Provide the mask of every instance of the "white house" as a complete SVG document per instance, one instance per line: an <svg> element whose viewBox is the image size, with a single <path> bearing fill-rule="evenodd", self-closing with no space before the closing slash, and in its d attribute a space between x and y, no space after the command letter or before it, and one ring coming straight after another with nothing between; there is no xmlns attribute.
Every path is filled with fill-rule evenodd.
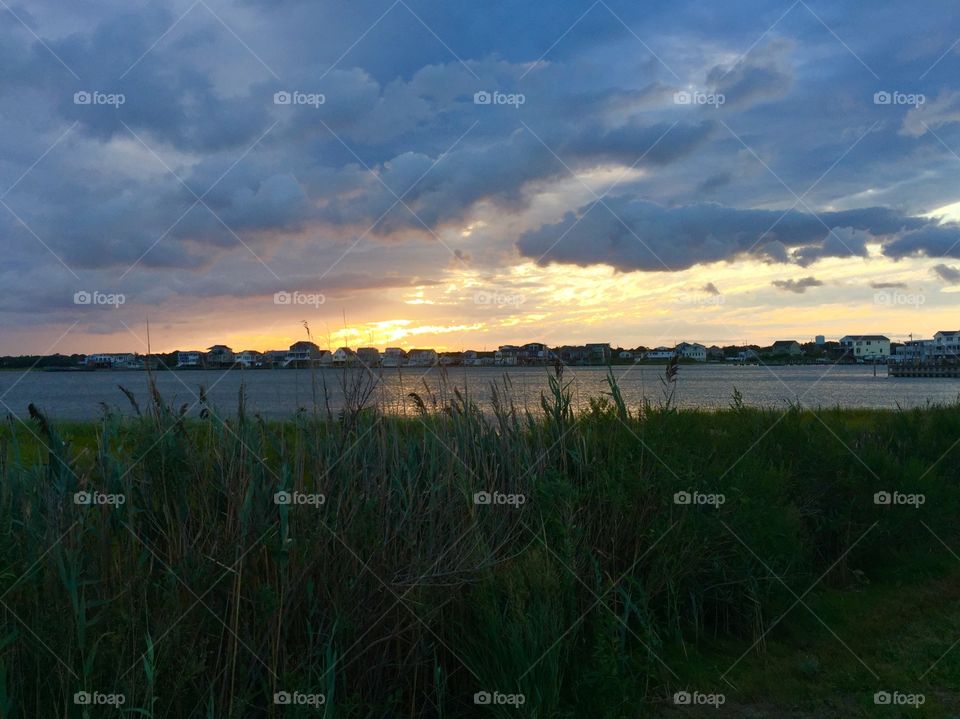
<svg viewBox="0 0 960 719"><path fill-rule="evenodd" d="M201 366L202 362L203 353L199 351L177 351L177 368L190 367L197 367Z"/></svg>
<svg viewBox="0 0 960 719"><path fill-rule="evenodd" d="M254 350L245 350L235 355L236 362L240 364L244 367L254 367L263 363L264 356L261 352Z"/></svg>
<svg viewBox="0 0 960 719"><path fill-rule="evenodd" d="M118 353L116 354L95 354L86 356L83 362L86 366L98 367L121 368L131 368L140 366L133 353Z"/></svg>
<svg viewBox="0 0 960 719"><path fill-rule="evenodd" d="M438 363L438 356L436 351L432 349L411 349L408 354L408 366L430 367Z"/></svg>
<svg viewBox="0 0 960 719"><path fill-rule="evenodd" d="M232 365L235 361L235 355L233 351L230 347L223 345L213 345L207 349L206 358L206 363L210 366L219 366Z"/></svg>
<svg viewBox="0 0 960 719"><path fill-rule="evenodd" d="M927 339L917 339L904 342L898 358L899 361L908 362L923 362L932 359L936 354L936 344L935 340Z"/></svg>
<svg viewBox="0 0 960 719"><path fill-rule="evenodd" d="M955 359L960 357L960 330L956 331L939 331L934 335L935 351L938 357Z"/></svg>
<svg viewBox="0 0 960 719"><path fill-rule="evenodd" d="M311 365L321 357L321 352L315 343L308 341L298 341L289 347L284 364L284 366L302 367Z"/></svg>
<svg viewBox="0 0 960 719"><path fill-rule="evenodd" d="M394 347L387 347L381 359L381 365L384 367L401 367L405 365L407 361L406 353L403 349Z"/></svg>
<svg viewBox="0 0 960 719"><path fill-rule="evenodd" d="M547 346L543 343L534 342L522 345L518 354L521 363L526 364L542 364L547 362L552 354Z"/></svg>
<svg viewBox="0 0 960 719"><path fill-rule="evenodd" d="M707 351L705 346L697 343L680 342L675 349L675 353L681 357L688 359L692 359L696 361L705 362L707 355Z"/></svg>
<svg viewBox="0 0 960 719"><path fill-rule="evenodd" d="M366 347L360 347L356 352L356 358L359 362L362 365L369 368L378 367L380 364L380 352L376 348Z"/></svg>
<svg viewBox="0 0 960 719"><path fill-rule="evenodd" d="M649 360L655 360L672 359L676 353L674 349L661 346L646 352L645 358Z"/></svg>
<svg viewBox="0 0 960 719"><path fill-rule="evenodd" d="M878 335L848 335L840 338L840 344L845 354L857 359L884 359L890 356L890 340L886 336Z"/></svg>
<svg viewBox="0 0 960 719"><path fill-rule="evenodd" d="M340 347L333 354L332 362L335 366L337 365L342 366L350 364L354 364L357 358L353 350L348 347Z"/></svg>
<svg viewBox="0 0 960 719"><path fill-rule="evenodd" d="M495 353L486 351L468 350L463 353L463 364L466 366L491 366L495 364Z"/></svg>
<svg viewBox="0 0 960 719"><path fill-rule="evenodd" d="M513 345L504 345L499 347L494 356L496 365L507 366L513 366L518 364L521 348Z"/></svg>

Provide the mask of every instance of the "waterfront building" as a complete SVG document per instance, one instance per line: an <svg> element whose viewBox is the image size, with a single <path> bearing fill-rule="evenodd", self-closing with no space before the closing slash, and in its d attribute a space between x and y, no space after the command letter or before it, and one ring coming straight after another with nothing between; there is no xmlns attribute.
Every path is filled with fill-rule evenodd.
<svg viewBox="0 0 960 719"><path fill-rule="evenodd" d="M875 360L887 358L890 354L890 339L882 335L848 335L841 338L840 342L844 356L859 360Z"/></svg>
<svg viewBox="0 0 960 719"><path fill-rule="evenodd" d="M680 342L675 348L675 354L680 357L701 362L705 362L707 358L707 348L703 345L698 343Z"/></svg>

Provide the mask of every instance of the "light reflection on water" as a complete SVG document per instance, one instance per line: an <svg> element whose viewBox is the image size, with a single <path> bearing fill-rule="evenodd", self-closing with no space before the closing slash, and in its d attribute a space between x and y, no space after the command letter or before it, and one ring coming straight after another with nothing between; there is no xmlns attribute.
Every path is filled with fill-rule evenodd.
<svg viewBox="0 0 960 719"><path fill-rule="evenodd" d="M674 401L684 407L721 408L729 406L736 387L747 406L782 407L798 400L807 407L863 407L896 409L957 401L960 390L959 379L887 378L885 366L877 367L877 377L872 366L793 366L771 367L710 365L681 365ZM272 419L290 416L300 408L325 412L324 383L327 389L331 409L335 412L343 406L344 384L354 371L330 370L266 370L244 371L191 370L155 373L161 394L171 406L191 405L190 415L198 414L197 395L203 385L212 404L223 414L236 413L241 382L245 383L248 410ZM148 406L147 374L134 371L56 372L33 372L24 375L17 372L0 372L0 411L27 416L27 405L32 402L51 417L61 419L89 419L101 414L101 402L128 415L134 411L117 386L132 390L142 409ZM490 383L508 380L516 407L537 412L552 367L502 368L451 368L447 370L446 396L457 386L485 409L490 409ZM408 393L417 392L429 406L431 392L440 400L443 392L440 369L406 368L382 370L371 398L390 412L416 411ZM655 403L663 398L663 366L640 365L612 367L627 405L635 409L646 398ZM569 367L564 374L578 407L586 406L588 400L608 391L605 367Z"/></svg>

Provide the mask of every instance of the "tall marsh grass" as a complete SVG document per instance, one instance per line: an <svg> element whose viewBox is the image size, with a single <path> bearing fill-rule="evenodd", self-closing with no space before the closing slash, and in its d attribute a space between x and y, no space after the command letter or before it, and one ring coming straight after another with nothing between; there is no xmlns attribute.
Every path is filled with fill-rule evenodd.
<svg viewBox="0 0 960 719"><path fill-rule="evenodd" d="M899 548L942 550L932 532L949 541L957 535L960 409L948 406L901 412L773 410L686 411L670 407L671 386L662 405L628 409L611 376L610 391L576 414L562 370L557 369L537 413L513 406L508 379L490 388L493 412L486 415L459 389L431 396L411 387L414 413L404 418L367 403L374 393L362 376L351 378L354 398L338 415L327 409L272 423L249 413L241 391L237 410L225 415L205 402L202 420L168 406L153 386L133 419L107 412L97 423L58 426L35 407L27 424L10 418L0 434L0 717L140 715L150 717L427 717L518 716L516 707L474 705L476 692L523 693L522 716L636 716L639 705L667 697L682 670L664 662L665 649L719 635L753 642L794 599L774 574L799 593L826 571L825 583L841 586L896 561ZM873 493L892 490L925 495L923 507L876 505ZM75 694L82 691L124 696L121 708L77 704ZM321 707L275 704L280 692L324 695ZM123 503L77 505L78 491L123 497ZM723 504L677 504L675 494L724 495ZM323 497L310 504L276 503L280 492ZM476 493L490 493L506 503L475 503Z"/></svg>

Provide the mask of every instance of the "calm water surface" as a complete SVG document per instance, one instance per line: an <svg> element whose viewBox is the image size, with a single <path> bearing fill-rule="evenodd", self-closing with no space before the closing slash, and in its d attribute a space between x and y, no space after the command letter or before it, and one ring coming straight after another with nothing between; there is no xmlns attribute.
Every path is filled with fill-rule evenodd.
<svg viewBox="0 0 960 719"><path fill-rule="evenodd" d="M675 401L685 407L720 408L728 406L737 387L747 405L779 408L798 400L807 407L830 406L888 408L923 406L931 402L955 402L960 394L960 380L889 378L881 365L875 377L871 366L796 366L774 367L703 365L682 365L679 372ZM203 386L211 403L223 414L235 414L242 381L245 385L249 410L270 418L286 418L301 408L314 408L313 383L318 385L318 407L323 408L323 383L327 386L333 411L343 406L343 384L352 372L336 369L320 370L276 370L240 371L192 370L157 373L158 385L165 399L176 407L187 403L191 415L199 414L198 394ZM87 419L99 416L102 403L125 414L133 414L132 407L117 386L121 385L132 391L143 409L149 404L144 371L50 372L0 372L0 412L26 417L28 404L32 402L51 417L61 419ZM490 383L509 380L516 405L536 411L551 368L450 368L447 384L468 392L483 408L489 408ZM385 369L372 396L391 412L413 411L413 405L407 394L414 390L427 399L426 387L439 396L442 389L439 369L406 368L401 372ZM614 366L625 400L632 408L640 405L645 397L655 402L662 397L662 366ZM607 390L605 367L576 367L564 371L578 407Z"/></svg>

